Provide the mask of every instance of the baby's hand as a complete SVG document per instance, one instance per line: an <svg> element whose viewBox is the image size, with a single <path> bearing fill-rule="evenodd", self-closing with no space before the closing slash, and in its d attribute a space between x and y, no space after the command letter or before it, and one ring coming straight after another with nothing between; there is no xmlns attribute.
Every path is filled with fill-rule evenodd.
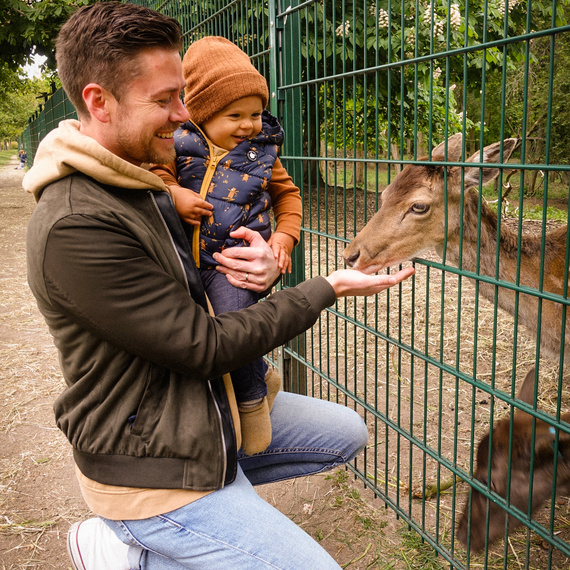
<svg viewBox="0 0 570 570"><path fill-rule="evenodd" d="M294 238L282 232L277 232L272 235L268 241L268 243L271 247L275 258L277 260L278 266L282 274L291 273L292 267L290 254L294 246Z"/></svg>
<svg viewBox="0 0 570 570"><path fill-rule="evenodd" d="M212 214L213 206L209 203L201 198L198 193L183 187L176 185L170 185L170 189L174 198L175 207L180 218L189 224L194 225L200 225L203 215L208 217Z"/></svg>

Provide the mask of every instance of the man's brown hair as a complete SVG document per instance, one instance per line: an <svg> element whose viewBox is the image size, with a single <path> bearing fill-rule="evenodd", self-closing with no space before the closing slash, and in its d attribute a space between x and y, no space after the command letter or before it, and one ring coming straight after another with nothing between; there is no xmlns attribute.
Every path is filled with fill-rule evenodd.
<svg viewBox="0 0 570 570"><path fill-rule="evenodd" d="M182 34L180 26L177 21L153 10L132 4L124 4L112 1L99 3L81 8L75 12L61 28L56 43L56 56L59 76L65 91L81 118L89 119L89 113L82 96L83 88L90 83L97 83L106 89L119 101L124 88L142 72L136 62L136 57L141 51L151 48L160 48L180 51L182 47Z"/></svg>

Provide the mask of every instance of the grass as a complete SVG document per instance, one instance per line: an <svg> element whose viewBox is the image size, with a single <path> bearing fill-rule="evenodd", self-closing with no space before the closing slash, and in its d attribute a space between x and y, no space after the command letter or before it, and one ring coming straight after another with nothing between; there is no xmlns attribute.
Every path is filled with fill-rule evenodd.
<svg viewBox="0 0 570 570"><path fill-rule="evenodd" d="M397 556L404 564L406 569L442 570L444 566L441 561L436 552L431 546L424 542L420 536L415 531L409 530L404 526L399 532L402 538L401 549Z"/></svg>
<svg viewBox="0 0 570 570"><path fill-rule="evenodd" d="M538 192L533 196L532 200L523 195L523 201L522 218L528 220L543 220L544 208L542 204L543 196L543 187L541 186ZM503 215L510 217L518 217L519 213L520 195L518 190L508 194L507 198L503 200ZM548 199L567 203L568 199L568 188L565 189L559 185L549 185ZM567 209L563 209L550 205L546 209L546 220L555 220L566 221L568 217ZM488 202L488 206L497 213L498 207L498 196L492 184L483 188L483 195Z"/></svg>
<svg viewBox="0 0 570 570"><path fill-rule="evenodd" d="M326 502L334 509L343 509L342 524L325 538L331 537L340 543L345 543L345 548L349 548L353 554L350 560L340 566L347 570L442 570L447 567L442 557L414 531L405 522L399 521L392 532L388 527L387 511L363 497L346 469L339 469L329 474L324 478L333 486ZM312 532L320 542L324 537L322 531Z"/></svg>
<svg viewBox="0 0 570 570"><path fill-rule="evenodd" d="M1 151L0 152L0 167L2 167L6 166L10 164L13 157L17 155L17 150L13 150Z"/></svg>

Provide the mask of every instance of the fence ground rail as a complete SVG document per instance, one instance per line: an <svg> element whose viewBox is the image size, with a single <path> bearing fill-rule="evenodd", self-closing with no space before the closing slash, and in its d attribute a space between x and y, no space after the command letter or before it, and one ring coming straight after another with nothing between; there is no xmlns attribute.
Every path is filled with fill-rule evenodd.
<svg viewBox="0 0 570 570"><path fill-rule="evenodd" d="M289 389L344 403L358 411L369 425L370 443L349 469L439 554L440 565L458 568L568 568L570 557L570 423L568 323L568 198L570 191L570 116L568 67L570 63L569 0L514 0L362 2L221 0L140 2L180 20L187 45L203 35L223 35L245 50L270 83L270 107L285 127L282 161L302 191L304 208L303 237L294 254L294 271L284 286L345 266L344 250L368 223L358 258L416 265L415 278L373 299L341 299L309 331L270 356L282 369ZM55 124L46 109L31 122L24 139L31 156L40 137ZM52 113L64 118L70 109L55 100ZM389 244L397 244L400 257L388 255Z"/></svg>

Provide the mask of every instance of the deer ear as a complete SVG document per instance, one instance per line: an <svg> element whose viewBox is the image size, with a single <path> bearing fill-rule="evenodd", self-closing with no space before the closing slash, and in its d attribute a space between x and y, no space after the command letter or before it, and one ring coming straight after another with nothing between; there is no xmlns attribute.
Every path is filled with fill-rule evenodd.
<svg viewBox="0 0 570 570"><path fill-rule="evenodd" d="M488 464L489 444L489 433L486 433L482 438L478 444L476 456L477 456L477 465L482 467Z"/></svg>
<svg viewBox="0 0 570 570"><path fill-rule="evenodd" d="M461 133L456 133L440 144L432 150L432 158L439 156L442 160L445 156L445 149L447 144L447 160L452 161L458 161L461 159L463 134Z"/></svg>
<svg viewBox="0 0 570 570"><path fill-rule="evenodd" d="M527 374L519 390L518 399L530 405L533 405L534 401L535 373L535 369L536 368L532 367Z"/></svg>
<svg viewBox="0 0 570 570"><path fill-rule="evenodd" d="M493 163L497 164L501 163L501 147L502 149L502 163L506 163L517 145L519 139L511 138L506 139L502 142L497 142L485 147L471 156L467 162ZM484 186L498 176L500 169L495 167L487 168L472 167L465 169L465 188L477 186L480 178Z"/></svg>

